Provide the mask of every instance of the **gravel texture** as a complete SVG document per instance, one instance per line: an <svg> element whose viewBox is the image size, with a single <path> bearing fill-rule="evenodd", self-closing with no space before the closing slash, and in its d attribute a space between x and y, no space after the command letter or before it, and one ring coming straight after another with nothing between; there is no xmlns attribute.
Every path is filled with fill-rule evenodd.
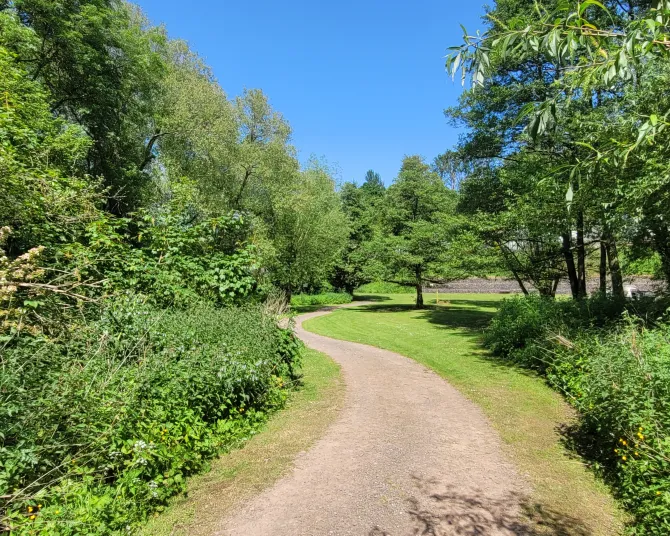
<svg viewBox="0 0 670 536"><path fill-rule="evenodd" d="M506 535L532 534L519 520L520 505L528 487L504 457L500 441L480 409L433 372L409 359L391 352L360 344L336 340L306 332L301 325L303 321L328 312L320 311L299 316L296 331L308 346L329 355L341 365L346 385L345 403L339 418L313 447L299 456L291 473L244 505L223 523L216 535L235 536L286 536L359 535L377 536L444 535Z"/></svg>

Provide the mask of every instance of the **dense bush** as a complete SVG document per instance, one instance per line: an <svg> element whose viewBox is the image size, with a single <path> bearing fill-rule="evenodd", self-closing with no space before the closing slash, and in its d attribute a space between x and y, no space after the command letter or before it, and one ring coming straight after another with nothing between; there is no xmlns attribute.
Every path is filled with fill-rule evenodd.
<svg viewBox="0 0 670 536"><path fill-rule="evenodd" d="M13 534L110 534L124 531L142 521L151 512L161 508L168 497L184 489L184 477L202 469L208 459L249 436L285 398L285 388L294 378L299 342L258 307L217 309L205 304L183 311L161 311L129 298L105 306L99 320L72 330L57 341L23 337L2 349L0 434L0 526L11 527Z"/></svg>
<svg viewBox="0 0 670 536"><path fill-rule="evenodd" d="M373 282L362 285L358 288L356 292L362 294L394 294L415 293L415 287L405 286L395 283L391 283L380 281Z"/></svg>
<svg viewBox="0 0 670 536"><path fill-rule="evenodd" d="M579 302L550 300L537 297L513 298L505 301L486 335L486 342L496 355L543 372L552 386L564 394L579 412L578 424L569 436L575 445L607 480L635 518L629 532L639 535L664 535L670 533L670 324L659 318L666 305L664 300L624 301L600 296Z"/></svg>
<svg viewBox="0 0 670 536"><path fill-rule="evenodd" d="M353 299L352 295L344 292L325 292L327 293L313 294L296 294L291 297L291 306L297 306L324 305L333 305L350 303Z"/></svg>
<svg viewBox="0 0 670 536"><path fill-rule="evenodd" d="M174 306L183 307L205 300L220 306L241 304L249 300L258 288L256 273L258 260L255 248L251 243L249 222L244 215L238 214L212 216L202 211L180 207L170 203L160 211L141 212L133 218L119 219L101 218L87 226L85 243L75 243L64 248L61 257L67 256L80 274L93 279L105 279L107 289L114 291L130 290L144 294L156 305L166 307Z"/></svg>

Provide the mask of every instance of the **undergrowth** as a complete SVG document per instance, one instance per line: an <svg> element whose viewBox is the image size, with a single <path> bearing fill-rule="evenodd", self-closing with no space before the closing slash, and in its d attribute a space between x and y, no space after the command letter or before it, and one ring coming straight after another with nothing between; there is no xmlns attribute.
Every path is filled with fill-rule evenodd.
<svg viewBox="0 0 670 536"><path fill-rule="evenodd" d="M397 294L414 293L415 291L414 287L406 286L394 283L385 282L381 281L371 282L360 286L356 291L357 293L364 294Z"/></svg>
<svg viewBox="0 0 670 536"><path fill-rule="evenodd" d="M207 460L253 435L271 411L283 405L287 389L296 379L300 345L291 332L277 327L275 319L258 306L218 309L210 305L196 305L184 310L162 310L149 306L138 298L117 299L103 307L98 320L86 322L55 340L23 337L3 347L0 356L3 373L0 377L0 526L14 534L70 535L75 534L100 535L129 533L153 512L161 510L169 497L184 490L185 477L206 468Z"/></svg>
<svg viewBox="0 0 670 536"><path fill-rule="evenodd" d="M670 533L670 326L663 314L667 305L665 300L626 300L598 296L582 301L558 301L535 297L515 297L505 301L486 334L486 344L498 356L542 373L553 387L563 393L579 414L578 424L566 433L566 440L590 461L593 468L603 476L634 518L628 533L638 535L666 535Z"/></svg>
<svg viewBox="0 0 670 536"><path fill-rule="evenodd" d="M325 292L327 293L313 294L296 294L291 297L291 305L294 306L329 305L333 305L350 303L353 299L352 295L344 292Z"/></svg>

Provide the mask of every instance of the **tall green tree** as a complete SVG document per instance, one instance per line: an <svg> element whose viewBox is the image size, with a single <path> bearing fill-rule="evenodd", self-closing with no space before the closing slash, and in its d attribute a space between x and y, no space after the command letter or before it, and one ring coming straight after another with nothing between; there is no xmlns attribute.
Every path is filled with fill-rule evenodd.
<svg viewBox="0 0 670 536"><path fill-rule="evenodd" d="M361 189L365 194L373 198L382 196L385 190L385 187L382 180L381 176L373 170L368 170L363 183Z"/></svg>
<svg viewBox="0 0 670 536"><path fill-rule="evenodd" d="M331 277L331 283L336 287L351 293L360 285L369 281L366 276L365 267L367 260L367 253L365 246L373 237L384 201L386 190L378 174L370 170L366 175L363 185L359 187L353 182L345 183L339 191L343 210L349 221L349 239L347 245L343 250L342 257L336 266Z"/></svg>
<svg viewBox="0 0 670 536"><path fill-rule="evenodd" d="M146 20L135 7L119 0L17 0L0 5L0 13L5 21L10 18L18 21L31 32L10 33L0 29L0 41L16 55L34 80L38 81L49 91L51 111L56 115L81 126L92 141L85 157L80 163L86 173L103 179L108 199L107 208L117 214L126 213L140 204L144 189L151 180L146 168L157 131L153 119L162 86L165 35L162 29L149 26ZM17 34L26 39L16 40Z"/></svg>
<svg viewBox="0 0 670 536"><path fill-rule="evenodd" d="M367 269L370 278L414 286L416 290L416 308L424 308L422 288L426 282L441 282L453 275L449 270L449 244L456 202L456 194L446 188L439 176L418 156L405 157L397 178L388 189L381 214L381 224L373 239L368 243L367 248L370 259Z"/></svg>
<svg viewBox="0 0 670 536"><path fill-rule="evenodd" d="M527 133L534 141L561 136L571 155L562 161L563 171L570 175L564 189L578 228L576 241L578 273L582 270L586 236L600 233L603 261L601 271L610 267L614 292L623 293L619 272L616 236L629 236L632 228L647 229L642 234L663 260L663 265L670 268L667 245L668 229L667 197L669 191L666 167L669 146L664 139L670 102L661 88L666 80L669 57L666 37L670 19L667 3L652 1L630 2L606 2L538 3L535 9L527 9L524 20L517 18L497 26L494 21L487 32L477 37L465 36L463 46L450 57L448 64L452 70L471 74L476 86L488 85L496 76L500 59L521 62L540 56L555 67L550 86L522 111L528 125Z"/></svg>
<svg viewBox="0 0 670 536"><path fill-rule="evenodd" d="M335 182L324 165L318 162L311 162L308 168L297 175L296 192L292 195L284 197L275 206L274 216L267 230L267 235L270 241L266 258L273 282L290 296L293 292L319 289L327 280L345 247L349 233L348 221L341 207L339 198L335 188Z"/></svg>
<svg viewBox="0 0 670 536"><path fill-rule="evenodd" d="M49 95L38 82L34 81L16 53L0 44L0 225L11 229L5 249L10 256L16 256L34 247L43 246L58 247L80 238L87 223L99 217L99 208L102 198L94 183L81 172L80 163L89 149L90 141L80 127L53 116L49 108ZM8 29L15 21L0 13L1 26ZM15 25L14 30L21 31Z"/></svg>

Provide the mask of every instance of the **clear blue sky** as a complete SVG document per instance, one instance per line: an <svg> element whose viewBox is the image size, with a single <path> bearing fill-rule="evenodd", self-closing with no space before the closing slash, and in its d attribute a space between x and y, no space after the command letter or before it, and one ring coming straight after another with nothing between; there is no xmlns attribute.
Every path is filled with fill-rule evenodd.
<svg viewBox="0 0 670 536"><path fill-rule="evenodd" d="M462 89L459 81L453 83L443 69L447 46L460 44L462 32L458 23L464 24L471 33L482 26L483 4L468 0L416 1L342 0L338 2L214 0L135 0L154 23L164 23L171 37L185 39L212 67L220 83L229 96L235 96L245 88L260 88L268 95L274 108L281 112L293 127L293 142L299 150L302 162L312 155L323 157L338 170L338 179L361 182L368 168L379 172L387 185L395 178L404 154L421 154L429 160L456 142L459 134L446 123L442 110L455 103Z"/></svg>

